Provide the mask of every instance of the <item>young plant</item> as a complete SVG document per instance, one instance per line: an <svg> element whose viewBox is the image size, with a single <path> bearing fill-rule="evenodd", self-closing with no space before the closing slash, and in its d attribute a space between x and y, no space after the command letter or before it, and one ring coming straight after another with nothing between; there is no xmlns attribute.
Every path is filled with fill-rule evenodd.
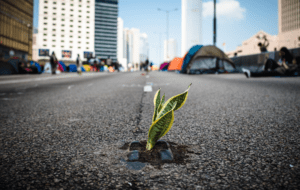
<svg viewBox="0 0 300 190"><path fill-rule="evenodd" d="M158 139L162 137L169 131L172 126L174 119L174 111L175 111L182 107L185 103L187 99L188 95L188 91L190 87L193 84L190 84L187 90L181 94L171 97L170 99L165 102L165 96L164 94L160 100L160 89L157 91L154 97L154 112L152 120L152 124L149 130L148 135L148 139L146 147L147 150L151 150L154 146L158 140Z"/></svg>

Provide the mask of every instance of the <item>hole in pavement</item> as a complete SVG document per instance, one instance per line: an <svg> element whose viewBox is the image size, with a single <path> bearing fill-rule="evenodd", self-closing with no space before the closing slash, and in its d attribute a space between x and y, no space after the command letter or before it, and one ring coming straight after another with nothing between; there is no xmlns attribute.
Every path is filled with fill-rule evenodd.
<svg viewBox="0 0 300 190"><path fill-rule="evenodd" d="M178 145L174 142L158 141L151 151L147 151L146 148L147 141L134 141L130 143L125 143L120 149L128 151L127 155L127 159L121 159L121 162L125 162L128 169L139 170L146 166L147 163L153 166L157 169L161 169L164 164L169 163L174 163L184 165L189 162L186 158L189 158L188 153L192 153L187 149L189 147L185 145Z"/></svg>

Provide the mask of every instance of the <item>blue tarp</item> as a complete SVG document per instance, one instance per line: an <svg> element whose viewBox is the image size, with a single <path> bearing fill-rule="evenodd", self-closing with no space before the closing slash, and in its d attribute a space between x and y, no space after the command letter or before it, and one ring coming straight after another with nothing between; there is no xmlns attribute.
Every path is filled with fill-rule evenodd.
<svg viewBox="0 0 300 190"><path fill-rule="evenodd" d="M203 45L196 45L192 47L186 55L183 61L182 67L180 73L186 73L186 68L188 64L192 58L199 49L203 47Z"/></svg>
<svg viewBox="0 0 300 190"><path fill-rule="evenodd" d="M77 66L75 64L71 64L70 66L69 64L69 72L77 72Z"/></svg>
<svg viewBox="0 0 300 190"><path fill-rule="evenodd" d="M30 60L30 64L31 66L35 66L37 68L38 72L39 73L43 72L42 71L41 67L37 62L31 61Z"/></svg>
<svg viewBox="0 0 300 190"><path fill-rule="evenodd" d="M65 64L63 63L65 62L60 61L59 62L63 68L64 72L68 71L67 70L67 68Z"/></svg>
<svg viewBox="0 0 300 190"><path fill-rule="evenodd" d="M85 68L82 66L81 69L82 72L86 72Z"/></svg>

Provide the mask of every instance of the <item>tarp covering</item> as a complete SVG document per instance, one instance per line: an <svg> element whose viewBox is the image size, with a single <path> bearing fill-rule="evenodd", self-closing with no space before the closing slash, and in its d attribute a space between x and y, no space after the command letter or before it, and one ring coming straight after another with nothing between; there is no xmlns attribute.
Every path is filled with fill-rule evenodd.
<svg viewBox="0 0 300 190"><path fill-rule="evenodd" d="M37 62L31 61L30 60L30 64L31 66L35 66L37 68L38 72L39 73L43 72L42 71L41 67Z"/></svg>
<svg viewBox="0 0 300 190"><path fill-rule="evenodd" d="M60 61L59 62L62 67L64 72L65 71L66 73L67 69L67 68L64 62Z"/></svg>
<svg viewBox="0 0 300 190"><path fill-rule="evenodd" d="M169 64L169 62L165 62L161 64L159 69L162 70L163 70L163 68Z"/></svg>
<svg viewBox="0 0 300 190"><path fill-rule="evenodd" d="M51 74L52 73L51 64L48 62L47 62L44 67L44 71L42 72L46 73L50 73ZM58 70L56 70L56 74L60 74L61 72Z"/></svg>
<svg viewBox="0 0 300 190"><path fill-rule="evenodd" d="M193 46L185 58L182 68L181 73L187 73L187 71L191 71L195 70L209 72L210 69L213 72L219 71L224 72L232 72L236 69L231 59L228 58L224 52L215 46L202 46L197 50L199 51L194 52L196 46ZM187 57L189 54L190 58L188 62L185 62L186 61L188 60Z"/></svg>
<svg viewBox="0 0 300 190"><path fill-rule="evenodd" d="M89 65L83 65L84 68L86 72L90 72L92 69L93 68Z"/></svg>
<svg viewBox="0 0 300 190"><path fill-rule="evenodd" d="M69 72L77 72L77 66L74 64L72 64L68 66L69 68Z"/></svg>
<svg viewBox="0 0 300 190"><path fill-rule="evenodd" d="M173 71L178 70L180 71L182 66L183 60L185 58L181 58L177 57L173 59L170 63L168 69L168 71Z"/></svg>
<svg viewBox="0 0 300 190"><path fill-rule="evenodd" d="M197 51L203 47L203 45L196 45L192 47L185 56L183 61L181 69L181 73L186 73L186 68L188 64L196 53Z"/></svg>

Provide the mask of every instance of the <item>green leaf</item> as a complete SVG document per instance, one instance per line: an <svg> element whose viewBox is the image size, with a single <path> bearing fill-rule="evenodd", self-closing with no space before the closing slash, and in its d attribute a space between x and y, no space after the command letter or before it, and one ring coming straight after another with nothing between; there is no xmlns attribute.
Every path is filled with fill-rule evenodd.
<svg viewBox="0 0 300 190"><path fill-rule="evenodd" d="M156 93L154 97L154 114L153 115L152 122L154 122L157 116L158 110L157 112L160 102L160 88Z"/></svg>
<svg viewBox="0 0 300 190"><path fill-rule="evenodd" d="M158 107L157 112L158 114L160 112L163 106L165 98L165 93L162 98ZM155 119L156 121L157 117L157 115Z"/></svg>
<svg viewBox="0 0 300 190"><path fill-rule="evenodd" d="M178 103L174 102L173 106L170 111L154 122L152 124L148 133L148 137L147 146L146 145L147 150L151 150L154 146L158 139L162 137L171 129L174 119L174 110L177 104Z"/></svg>
<svg viewBox="0 0 300 190"><path fill-rule="evenodd" d="M181 94L171 97L168 101L164 103L163 107L161 109L158 113L156 117L156 119L157 119L163 116L163 115L171 110L173 106L174 102L177 102L176 108L173 110L175 111L181 108L185 103L187 99L188 95L188 91L190 87L193 84L190 84L187 90Z"/></svg>

